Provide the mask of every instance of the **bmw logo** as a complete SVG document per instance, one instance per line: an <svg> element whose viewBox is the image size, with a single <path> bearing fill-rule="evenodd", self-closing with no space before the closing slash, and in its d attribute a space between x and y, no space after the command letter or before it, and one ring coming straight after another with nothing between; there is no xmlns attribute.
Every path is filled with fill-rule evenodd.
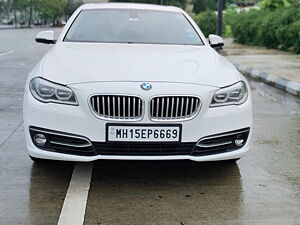
<svg viewBox="0 0 300 225"><path fill-rule="evenodd" d="M141 86L142 89L146 90L150 90L152 87L153 86L149 83L142 83Z"/></svg>

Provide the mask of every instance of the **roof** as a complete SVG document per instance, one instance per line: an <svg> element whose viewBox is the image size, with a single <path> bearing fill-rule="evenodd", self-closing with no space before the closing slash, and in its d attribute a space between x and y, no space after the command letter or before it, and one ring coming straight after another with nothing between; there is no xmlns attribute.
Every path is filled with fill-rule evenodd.
<svg viewBox="0 0 300 225"><path fill-rule="evenodd" d="M166 6L150 4L146 4L130 3L87 3L89 4L84 4L82 7L82 9L132 9L151 10L155 10L173 12L182 12L183 10L177 7L171 6Z"/></svg>

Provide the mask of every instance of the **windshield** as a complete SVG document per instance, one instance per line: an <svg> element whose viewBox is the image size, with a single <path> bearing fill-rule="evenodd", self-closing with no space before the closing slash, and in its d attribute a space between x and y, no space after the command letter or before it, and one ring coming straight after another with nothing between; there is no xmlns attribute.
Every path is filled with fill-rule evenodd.
<svg viewBox="0 0 300 225"><path fill-rule="evenodd" d="M78 16L73 23L66 35L63 41L74 42L101 42L124 43L165 44L192 45L203 45L203 42L193 27L184 15L180 13L169 12L149 10L121 9L102 9L100 10L83 10Z"/></svg>

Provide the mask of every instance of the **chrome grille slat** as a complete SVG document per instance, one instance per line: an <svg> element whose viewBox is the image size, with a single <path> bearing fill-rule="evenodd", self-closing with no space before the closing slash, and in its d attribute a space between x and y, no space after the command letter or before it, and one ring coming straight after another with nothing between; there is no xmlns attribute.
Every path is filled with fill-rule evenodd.
<svg viewBox="0 0 300 225"><path fill-rule="evenodd" d="M188 112L189 106L188 108L189 104L189 98L186 98L186 108L184 117L187 117L188 113Z"/></svg>
<svg viewBox="0 0 300 225"><path fill-rule="evenodd" d="M193 97L191 100L190 111L191 113L193 111L194 101Z"/></svg>
<svg viewBox="0 0 300 225"><path fill-rule="evenodd" d="M178 117L179 103L179 97L176 98L177 100L176 108L175 119L179 118Z"/></svg>
<svg viewBox="0 0 300 225"><path fill-rule="evenodd" d="M102 107L103 111L103 114L102 114L104 117L106 112L105 107L105 98L106 97L102 96L102 105L103 109ZM98 96L95 98L100 99L100 97ZM100 113L99 115L101 115Z"/></svg>
<svg viewBox="0 0 300 225"><path fill-rule="evenodd" d="M137 99L133 98L133 118L135 118L135 100Z"/></svg>
<svg viewBox="0 0 300 225"><path fill-rule="evenodd" d="M150 115L154 116L154 101L151 101L151 114Z"/></svg>
<svg viewBox="0 0 300 225"><path fill-rule="evenodd" d="M115 110L116 106L115 108L115 96L112 96L113 100L112 109L113 107L113 117L116 117Z"/></svg>
<svg viewBox="0 0 300 225"><path fill-rule="evenodd" d="M199 112L201 105L201 101L199 97L195 96L158 96L152 98L149 104L150 109L149 110L150 118L154 120L184 120L189 119L193 117Z"/></svg>
<svg viewBox="0 0 300 225"><path fill-rule="evenodd" d="M110 96L107 96L107 101L108 107L107 105L108 113L108 117L110 118L111 117L110 110Z"/></svg>
<svg viewBox="0 0 300 225"><path fill-rule="evenodd" d="M130 116L130 97L127 102L128 112L129 112L128 117L129 118L130 118L129 114Z"/></svg>
<svg viewBox="0 0 300 225"><path fill-rule="evenodd" d="M165 101L163 100L165 100L163 97L162 101L162 105L160 117L163 118L164 118L164 113L165 109L164 105Z"/></svg>
<svg viewBox="0 0 300 225"><path fill-rule="evenodd" d="M180 117L183 117L184 101L184 97L180 98L182 99L181 104L181 110Z"/></svg>
<svg viewBox="0 0 300 225"><path fill-rule="evenodd" d="M156 109L157 107L156 114L156 118L158 118L159 108L159 97L157 100Z"/></svg>
<svg viewBox="0 0 300 225"><path fill-rule="evenodd" d="M90 98L90 105L93 112L97 117L105 119L116 120L137 120L141 118L143 114L144 107L143 102L141 98L137 96L115 95L95 95Z"/></svg>
<svg viewBox="0 0 300 225"><path fill-rule="evenodd" d="M120 111L121 113L120 104L120 96L118 96L118 118L120 118Z"/></svg>
<svg viewBox="0 0 300 225"><path fill-rule="evenodd" d="M168 119L169 113L169 98L167 98L166 112L166 117L164 118Z"/></svg>
<svg viewBox="0 0 300 225"><path fill-rule="evenodd" d="M97 99L97 112L100 113L100 103L98 102L100 102L98 97Z"/></svg>
<svg viewBox="0 0 300 225"><path fill-rule="evenodd" d="M139 101L138 108L138 112L142 112L143 108L142 110L142 101L139 97L138 99L138 103Z"/></svg>
<svg viewBox="0 0 300 225"><path fill-rule="evenodd" d="M174 97L170 98L172 99L171 104L171 116L170 116L172 120L173 116L174 104Z"/></svg>
<svg viewBox="0 0 300 225"><path fill-rule="evenodd" d="M125 96L123 96L123 117L125 120L126 116L126 109L125 100Z"/></svg>
<svg viewBox="0 0 300 225"><path fill-rule="evenodd" d="M95 109L95 99L92 99L91 102L92 105Z"/></svg>

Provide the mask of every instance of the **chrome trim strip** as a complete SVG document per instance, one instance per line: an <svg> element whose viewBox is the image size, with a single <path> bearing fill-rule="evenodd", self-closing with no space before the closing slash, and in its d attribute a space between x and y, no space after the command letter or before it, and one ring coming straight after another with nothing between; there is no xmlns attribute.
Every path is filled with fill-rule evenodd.
<svg viewBox="0 0 300 225"><path fill-rule="evenodd" d="M71 144L60 142L54 141L50 141L51 144L54 144L63 146L74 147L78 148L91 147L91 145L89 144L81 144L77 145Z"/></svg>
<svg viewBox="0 0 300 225"><path fill-rule="evenodd" d="M231 141L222 141L224 142L220 142L215 144L203 144L197 143L196 146L198 147L205 148L209 148L221 146L228 145L234 143Z"/></svg>

